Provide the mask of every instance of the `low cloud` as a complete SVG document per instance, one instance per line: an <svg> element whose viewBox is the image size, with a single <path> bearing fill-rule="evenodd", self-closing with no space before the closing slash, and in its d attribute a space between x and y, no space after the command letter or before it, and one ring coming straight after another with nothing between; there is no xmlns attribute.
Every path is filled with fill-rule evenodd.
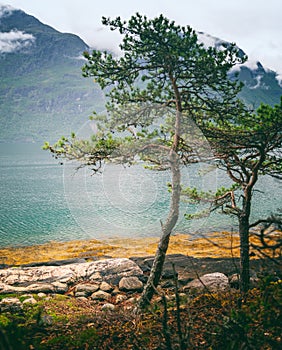
<svg viewBox="0 0 282 350"><path fill-rule="evenodd" d="M9 53L14 52L29 46L30 45L35 41L35 37L31 34L28 34L21 31L13 30L14 31L6 32L0 32L0 53Z"/></svg>
<svg viewBox="0 0 282 350"><path fill-rule="evenodd" d="M15 12L15 8L11 7L13 6L8 5L4 5L0 4L0 18L5 16L9 16L14 10Z"/></svg>
<svg viewBox="0 0 282 350"><path fill-rule="evenodd" d="M282 74L277 74L276 76L276 80L277 80L279 85L280 85L281 88L282 86Z"/></svg>

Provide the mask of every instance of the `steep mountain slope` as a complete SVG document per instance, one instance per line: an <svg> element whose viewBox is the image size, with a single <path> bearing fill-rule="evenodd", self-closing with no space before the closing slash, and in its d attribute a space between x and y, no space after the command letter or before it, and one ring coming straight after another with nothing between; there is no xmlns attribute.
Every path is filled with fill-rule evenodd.
<svg viewBox="0 0 282 350"><path fill-rule="evenodd" d="M83 51L90 48L77 35L59 32L22 11L6 6L0 5L0 126L0 142L11 141L41 141L46 140L53 141L63 135L67 135L72 131L77 131L88 119L93 110L103 109L104 102L102 93L91 79L84 79L81 74L81 68L84 63L82 56ZM246 84L240 96L252 106L256 107L262 102L272 104L278 103L282 93L282 89L276 78L276 73L265 69L258 61L251 65L249 63L236 68L231 73L231 79L238 73L239 79ZM218 47L226 42L203 33L199 33L199 38L206 45L214 45Z"/></svg>
<svg viewBox="0 0 282 350"><path fill-rule="evenodd" d="M260 62L256 61L254 62L249 60L245 63L234 67L230 73L231 79L237 78L245 84L239 96L250 106L256 108L262 103L273 105L280 102L280 98L282 95L282 87L277 78L277 73L268 69L264 68ZM203 43L205 47L212 46L219 49L224 45L230 45L230 43L202 32L197 32L198 39ZM245 54L239 47L239 51L243 57Z"/></svg>
<svg viewBox="0 0 282 350"><path fill-rule="evenodd" d="M244 86L241 93L240 92L240 97L253 107L258 107L262 103L273 105L279 103L280 99L282 95L282 88L277 78L277 73L271 70L265 69L260 62L247 62L246 64L241 66L237 68L239 80L243 82ZM236 73L236 69L234 69L234 70Z"/></svg>
<svg viewBox="0 0 282 350"><path fill-rule="evenodd" d="M80 38L72 34L64 34L57 31L19 10L15 10L8 7L1 7L0 12L0 59L0 121L1 125L0 134L0 141L22 141L53 140L76 129L82 125L95 107L103 104L102 95L91 79L84 79L81 74L81 66L83 65L82 54L88 47Z"/></svg>

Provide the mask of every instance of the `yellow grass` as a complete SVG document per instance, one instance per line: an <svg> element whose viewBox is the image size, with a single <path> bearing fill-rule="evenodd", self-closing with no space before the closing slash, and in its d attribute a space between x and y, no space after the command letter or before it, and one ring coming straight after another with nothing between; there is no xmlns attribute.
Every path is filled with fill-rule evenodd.
<svg viewBox="0 0 282 350"><path fill-rule="evenodd" d="M0 264L18 265L34 262L41 262L73 258L90 258L92 257L101 258L105 256L110 257L125 257L154 255L158 244L158 237L152 237L150 238L134 238L110 239L102 241L93 240L61 242L50 242L45 244L22 247L11 247L0 249ZM193 239L193 236L184 234L178 234L171 237L168 254L182 254L195 257L211 257L215 258L226 257L239 257L239 239L238 234L223 231L209 234L200 238Z"/></svg>

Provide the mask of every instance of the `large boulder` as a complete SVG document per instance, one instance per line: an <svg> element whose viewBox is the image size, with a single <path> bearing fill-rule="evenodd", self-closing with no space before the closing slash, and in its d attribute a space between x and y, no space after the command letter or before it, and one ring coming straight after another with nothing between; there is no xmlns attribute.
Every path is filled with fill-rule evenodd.
<svg viewBox="0 0 282 350"><path fill-rule="evenodd" d="M89 295L99 290L99 284L93 283L81 283L77 285L76 284L75 290L76 296L77 294L78 293L85 293L85 295Z"/></svg>
<svg viewBox="0 0 282 350"><path fill-rule="evenodd" d="M133 276L131 277L124 277L120 280L119 285L119 289L122 291L130 292L137 291L141 291L143 288L143 284L137 277Z"/></svg>
<svg viewBox="0 0 282 350"><path fill-rule="evenodd" d="M95 292L91 295L91 299L96 300L102 301L105 300L109 300L111 298L111 294L100 290L96 292Z"/></svg>
<svg viewBox="0 0 282 350"><path fill-rule="evenodd" d="M65 293L69 288L75 284L87 281L94 285L103 282L103 281L117 286L119 282L123 277L142 276L143 272L137 264L129 259L123 258L121 259L107 259L84 263L72 263L67 265L57 266L39 266L11 268L0 270L0 294L9 293L43 292L48 293Z"/></svg>
<svg viewBox="0 0 282 350"><path fill-rule="evenodd" d="M228 277L224 274L219 272L215 272L215 273L206 274L189 282L183 289L186 291L201 292L205 290L212 292L223 291L229 288L229 282Z"/></svg>
<svg viewBox="0 0 282 350"><path fill-rule="evenodd" d="M141 269L136 263L129 259L125 258L119 258L117 259L107 259L96 261L91 263L87 270L86 278L91 280L93 275L94 277L98 271L101 275L103 280L111 284L116 285L118 284L122 277L139 276L144 275Z"/></svg>

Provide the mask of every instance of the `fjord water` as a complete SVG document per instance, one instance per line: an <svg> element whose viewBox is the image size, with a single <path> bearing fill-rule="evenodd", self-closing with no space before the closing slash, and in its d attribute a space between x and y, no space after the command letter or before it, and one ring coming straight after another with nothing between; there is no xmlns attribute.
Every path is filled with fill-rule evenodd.
<svg viewBox="0 0 282 350"><path fill-rule="evenodd" d="M167 190L167 184L170 180L169 173L162 173L145 170L140 166L125 168L121 166L106 166L102 174L93 175L88 169L76 171L76 165L60 165L58 160L53 159L49 153L41 150L41 144L0 144L0 193L1 197L0 218L0 246L11 246L39 244L50 241L64 241L82 239L100 239L114 237L133 237L158 236L162 230L160 221L164 221L169 209L169 194ZM196 234L205 231L212 231L218 229L236 229L236 221L224 215L211 214L207 219L188 221L184 219L185 212L192 213L199 211L197 205L183 201L181 205L180 220L175 232L190 232ZM271 213L281 206L281 187L276 180L265 177L260 183L258 187L261 191L255 193L254 210L254 217L262 217ZM200 177L195 167L191 168L184 173L184 178L188 185L200 185L200 187L212 189L221 182L221 176L208 174Z"/></svg>

